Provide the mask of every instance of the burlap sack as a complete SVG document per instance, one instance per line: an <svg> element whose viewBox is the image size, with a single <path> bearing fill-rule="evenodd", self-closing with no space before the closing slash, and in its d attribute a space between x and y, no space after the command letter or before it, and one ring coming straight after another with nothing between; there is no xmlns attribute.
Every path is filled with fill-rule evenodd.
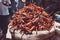
<svg viewBox="0 0 60 40"><path fill-rule="evenodd" d="M55 22L55 29L57 34L60 35L60 23L59 22Z"/></svg>
<svg viewBox="0 0 60 40"><path fill-rule="evenodd" d="M27 35L22 33L21 34L19 30L15 30L13 33L13 29L9 29L12 35L15 39L28 40L43 40L52 36L55 34L55 26L53 26L50 31L45 30L43 31L36 31L38 32L34 31L33 31L31 35Z"/></svg>

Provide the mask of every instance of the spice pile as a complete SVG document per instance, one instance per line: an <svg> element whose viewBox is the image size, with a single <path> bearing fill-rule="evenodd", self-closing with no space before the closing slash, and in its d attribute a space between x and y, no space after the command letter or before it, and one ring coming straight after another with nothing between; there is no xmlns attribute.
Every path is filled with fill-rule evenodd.
<svg viewBox="0 0 60 40"><path fill-rule="evenodd" d="M45 12L43 8L35 5L36 4L31 4L28 6L26 6L18 11L13 15L11 20L9 24L11 30L13 28L15 30L20 30L20 32L29 33L27 34L32 33L32 31L37 31L46 30L50 30L53 25L53 20L51 16Z"/></svg>

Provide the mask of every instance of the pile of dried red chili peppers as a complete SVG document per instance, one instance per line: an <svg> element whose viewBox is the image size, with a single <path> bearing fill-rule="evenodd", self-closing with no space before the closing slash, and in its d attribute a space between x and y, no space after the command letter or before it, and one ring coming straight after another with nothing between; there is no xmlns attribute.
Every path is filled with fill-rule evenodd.
<svg viewBox="0 0 60 40"><path fill-rule="evenodd" d="M30 6L26 6L21 9L15 13L12 17L12 19L9 24L9 26L12 26L9 28L14 28L16 30L20 30L20 32L31 33L33 31L37 31L46 30L50 30L53 25L53 21L52 17L48 14L47 15L47 11L46 13L43 8L35 5L33 4L28 5Z"/></svg>

